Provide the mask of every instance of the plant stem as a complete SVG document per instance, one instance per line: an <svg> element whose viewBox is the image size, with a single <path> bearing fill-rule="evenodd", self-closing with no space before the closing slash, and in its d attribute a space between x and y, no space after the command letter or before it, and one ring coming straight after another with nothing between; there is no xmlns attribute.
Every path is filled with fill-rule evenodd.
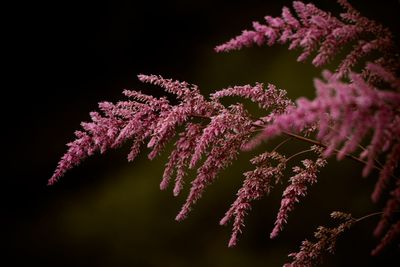
<svg viewBox="0 0 400 267"><path fill-rule="evenodd" d="M313 151L312 149L307 149L309 150L304 150L296 153L292 155L286 159L286 162L295 157L299 155Z"/></svg>
<svg viewBox="0 0 400 267"><path fill-rule="evenodd" d="M380 215L384 213L384 211L380 211L382 212L377 212L369 214L357 219L355 219L355 222L358 222L368 218L371 217L378 215ZM396 210L398 211L393 211L393 213L399 213L400 211L400 210Z"/></svg>
<svg viewBox="0 0 400 267"><path fill-rule="evenodd" d="M301 136L287 131L282 131L284 134L299 140L312 144L326 148L327 146L322 143L318 141ZM350 159L362 164L366 166L367 162L352 155L348 154L345 155L345 156ZM379 167L377 167L379 166L374 165L374 168L381 171L383 169ZM340 151L336 149L334 151L337 153Z"/></svg>
<svg viewBox="0 0 400 267"><path fill-rule="evenodd" d="M355 222L358 222L368 218L371 217L385 213L381 211L382 212L377 212L369 214L357 219L355 219Z"/></svg>
<svg viewBox="0 0 400 267"><path fill-rule="evenodd" d="M380 167L383 168L383 166L375 157L374 159L375 163ZM360 144L356 145L364 151L365 151L368 149ZM329 127L331 130L336 132L337 134L338 132L338 131L331 127ZM350 139L347 135L346 138L347 140L351 140Z"/></svg>
<svg viewBox="0 0 400 267"><path fill-rule="evenodd" d="M272 151L273 153L275 151L280 147L291 140L292 140L292 137L291 137L289 138L288 138L284 140L275 147Z"/></svg>

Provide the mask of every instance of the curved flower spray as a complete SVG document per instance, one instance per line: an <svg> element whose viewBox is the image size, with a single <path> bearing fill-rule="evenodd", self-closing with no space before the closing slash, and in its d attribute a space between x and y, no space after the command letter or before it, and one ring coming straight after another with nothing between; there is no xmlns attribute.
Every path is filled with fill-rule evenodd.
<svg viewBox="0 0 400 267"><path fill-rule="evenodd" d="M173 195L179 195L184 185L187 169L197 169L197 175L191 182L190 193L175 219L179 221L185 219L206 188L216 179L220 171L232 164L241 150L249 150L259 145L261 141L280 135L289 137L271 151L264 152L250 160L255 169L244 173L245 178L235 200L220 222L223 226L233 219L233 232L228 246L235 246L244 226L245 217L251 208L251 202L267 195L275 184L285 179L284 173L289 161L294 161L299 154L313 153L313 157L302 161L292 169L293 175L288 178L289 184L284 190L279 211L270 238L276 238L283 229L289 217L289 213L317 180L319 170L327 164L326 158L336 154L338 161L346 157L364 164L363 175L368 176L374 168L380 171L372 197L375 202L382 198L387 199L386 205L381 213L381 219L373 234L382 239L371 253L375 256L400 237L400 220L395 215L400 209L400 181L396 174L400 157L400 60L391 32L381 25L364 17L345 0L337 0L344 10L338 18L314 6L297 1L293 2L294 13L284 6L280 17L265 16L265 25L254 21L252 30L244 30L242 34L215 48L216 52L225 52L255 45L289 44L289 49L299 48L303 50L297 60L304 61L316 51L312 64L320 68L337 55L341 47L351 45L352 49L343 59L335 71L322 71L322 79L315 79L316 97L312 100L301 98L293 102L286 96L286 91L271 84L257 84L230 87L217 91L206 98L196 85L152 75L138 75L140 81L159 86L167 92L175 95L179 103L173 105L164 97L158 98L135 91L124 90L124 94L128 99L117 103L103 102L99 104L100 112L90 112L91 121L82 123L82 130L75 132L76 139L68 145L69 149L60 161L48 184L53 184L67 171L95 152L104 152L128 142L133 143L127 160L132 161L139 153L143 144L150 148L149 159L154 159L177 134L182 129L167 162L160 186L162 190L167 189L174 176ZM357 219L341 212L332 212L331 217L343 221L337 228L320 227L315 234L316 242L303 241L299 252L289 254L293 261L284 266L312 266L321 262L325 252L333 253L336 239L342 232L367 216ZM220 100L232 96L249 99L267 112L266 116L254 118L241 102L226 107ZM289 156L281 154L278 149L291 138L310 143L311 148ZM361 72L355 72L355 65L361 65ZM372 54L374 60L365 62Z"/></svg>

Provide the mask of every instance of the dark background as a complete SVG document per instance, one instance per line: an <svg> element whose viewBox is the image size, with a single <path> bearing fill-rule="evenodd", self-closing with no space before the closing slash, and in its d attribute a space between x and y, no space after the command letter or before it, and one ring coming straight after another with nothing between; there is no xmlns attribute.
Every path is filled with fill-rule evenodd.
<svg viewBox="0 0 400 267"><path fill-rule="evenodd" d="M255 153L242 155L236 164L220 175L196 206L190 217L182 223L175 222L174 218L186 196L174 198L171 192L160 192L158 187L167 153L152 162L146 160L146 151L132 163L125 162L128 146L87 160L79 167L71 171L55 186L47 187L46 183L81 121L88 120L88 112L96 109L97 102L105 100L114 101L121 99L122 88L141 89L159 95L161 90L140 84L135 77L138 73L157 74L198 84L204 94L232 85L259 82L269 82L286 89L290 97L313 96L312 77L319 77L320 70L295 61L300 51L287 51L287 46L254 48L228 54L216 54L212 48L250 27L253 20L261 21L265 15L279 16L282 5L290 5L290 1L176 1L109 1L103 2L67 1L16 3L3 10L7 21L3 33L5 68L2 94L3 124L2 131L4 150L0 219L2 266L273 266L280 266L287 260L286 254L297 250L301 240L312 237L312 233L319 224L330 224L329 213L334 210L352 212L356 218L378 210L383 206L371 204L369 196L372 190L376 174L366 179L359 177L361 166L349 161L333 162L321 173L319 182L291 215L288 226L277 240L268 239L278 208L283 186L278 186L271 196L255 203L237 247L232 249L227 248L231 227L219 227L218 222L233 200L242 180L241 172L249 169L248 159ZM391 260L398 258L398 250L393 249L379 257L371 258L369 253L376 243L371 233L378 217L361 222L339 240L336 255L328 257L324 266L396 266ZM366 15L382 22L398 34L399 1L351 1ZM335 12L339 10L334 1L318 1L317 5ZM299 143L287 147L289 154L299 148ZM267 143L258 152L271 146Z"/></svg>

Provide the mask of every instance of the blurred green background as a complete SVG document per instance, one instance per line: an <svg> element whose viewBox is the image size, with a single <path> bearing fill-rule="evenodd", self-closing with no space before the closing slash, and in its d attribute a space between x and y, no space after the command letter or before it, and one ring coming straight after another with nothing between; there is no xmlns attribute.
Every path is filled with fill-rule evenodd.
<svg viewBox="0 0 400 267"><path fill-rule="evenodd" d="M283 5L290 6L290 1L176 1L111 1L105 2L67 1L19 3L10 9L12 16L10 31L11 48L8 53L12 60L8 68L13 71L10 96L3 98L7 130L3 130L6 153L2 190L1 235L2 266L280 266L287 261L287 253L297 251L302 239L310 238L317 225L332 225L328 215L335 210L350 212L357 218L380 209L382 203L375 205L370 200L376 173L365 179L360 178L361 165L345 160L339 163L334 160L321 172L318 184L310 189L309 194L289 217L289 224L277 240L269 240L284 185L278 185L269 197L255 203L237 247L227 248L231 226L222 227L217 224L234 199L243 178L241 173L251 168L247 160L256 153L272 147L279 139L270 142L250 153L243 153L234 165L221 173L214 185L210 186L187 220L179 223L173 220L185 199L188 188L176 199L170 191L159 191L159 184L168 152L151 162L146 159L147 149L132 164L125 161L129 146L86 160L82 165L71 171L55 186L47 187L46 182L51 175L80 121L88 120L88 112L95 109L100 100L118 101L124 88L141 90L158 95L163 94L160 89L139 84L135 76L140 73L157 74L198 84L204 95L223 87L257 82L272 83L287 90L290 97L313 96L312 77L319 77L320 70L296 61L299 51L287 51L287 46L257 47L227 54L216 54L212 47L228 40L250 26L253 20L262 21L264 15L278 16ZM399 258L399 250L393 249L378 257L370 258L369 253L376 243L371 233L379 218L375 217L358 224L338 241L336 256L328 256L323 266L398 266L392 261ZM398 34L399 1L350 1L366 15L382 22ZM314 1L317 5L336 14L339 9L335 1ZM290 154L305 146L293 141L284 147L284 151Z"/></svg>

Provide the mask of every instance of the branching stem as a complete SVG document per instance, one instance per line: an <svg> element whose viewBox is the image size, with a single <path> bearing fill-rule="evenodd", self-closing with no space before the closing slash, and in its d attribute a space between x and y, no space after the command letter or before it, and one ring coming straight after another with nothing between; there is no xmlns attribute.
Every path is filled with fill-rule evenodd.
<svg viewBox="0 0 400 267"><path fill-rule="evenodd" d="M305 142L319 146L326 148L327 146L320 142L309 138L304 137L300 135L292 133L287 131L283 131L284 134L291 137L301 141ZM348 154L345 155L345 156L350 159L362 164L366 166L367 162L352 155ZM379 167L375 165L374 164L374 168L380 171L383 169ZM340 151L336 149L334 151L337 153Z"/></svg>
<svg viewBox="0 0 400 267"><path fill-rule="evenodd" d="M293 158L302 154L303 154L313 151L312 149L307 149L309 150L304 150L296 153L287 158L286 161L287 162Z"/></svg>
<svg viewBox="0 0 400 267"><path fill-rule="evenodd" d="M371 217L378 215L380 215L384 213L382 210L381 212L377 212L369 214L357 219L355 219L355 222L358 222L368 218ZM398 211L394 211L394 213L399 213L400 211L400 210Z"/></svg>
<svg viewBox="0 0 400 267"><path fill-rule="evenodd" d="M292 137L288 138L279 143L272 151L273 152L280 148L280 147L291 140L292 140Z"/></svg>
<svg viewBox="0 0 400 267"><path fill-rule="evenodd" d="M360 218L354 220L357 222L361 221L370 217L373 217L374 216L383 214L382 210L381 212L377 212L366 215Z"/></svg>

